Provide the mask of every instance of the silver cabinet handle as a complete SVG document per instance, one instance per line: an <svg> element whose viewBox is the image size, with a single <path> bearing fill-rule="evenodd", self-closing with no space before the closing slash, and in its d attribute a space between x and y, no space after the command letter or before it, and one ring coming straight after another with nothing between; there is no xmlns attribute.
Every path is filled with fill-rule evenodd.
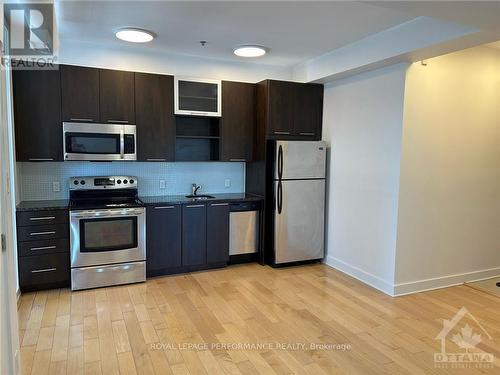
<svg viewBox="0 0 500 375"><path fill-rule="evenodd" d="M148 158L145 160L150 161L166 161L166 158Z"/></svg>
<svg viewBox="0 0 500 375"><path fill-rule="evenodd" d="M205 112L201 112L195 111L194 112L190 112L190 114L195 115L206 115L209 113Z"/></svg>
<svg viewBox="0 0 500 375"><path fill-rule="evenodd" d="M206 205L200 204L198 205L187 205L184 207L189 208L194 208L203 207Z"/></svg>
<svg viewBox="0 0 500 375"><path fill-rule="evenodd" d="M56 231L49 231L45 232L34 232L30 233L31 236L40 235L45 235L56 234Z"/></svg>
<svg viewBox="0 0 500 375"><path fill-rule="evenodd" d="M227 203L213 203L209 205L213 206L226 206L229 204Z"/></svg>
<svg viewBox="0 0 500 375"><path fill-rule="evenodd" d="M37 273L52 272L57 270L57 268L48 268L44 269L32 270L31 273Z"/></svg>
<svg viewBox="0 0 500 375"><path fill-rule="evenodd" d="M154 209L172 209L176 207L174 206L156 206L158 207L154 207Z"/></svg>
<svg viewBox="0 0 500 375"><path fill-rule="evenodd" d="M312 132L302 132L298 134L301 134L299 135L309 136L313 136L316 134Z"/></svg>
<svg viewBox="0 0 500 375"><path fill-rule="evenodd" d="M109 123L116 123L123 124L127 124L130 122L127 120L118 120L110 119L106 121Z"/></svg>
<svg viewBox="0 0 500 375"><path fill-rule="evenodd" d="M30 248L30 251L45 250L51 249L55 249L57 247L54 245L52 246L36 247Z"/></svg>
<svg viewBox="0 0 500 375"><path fill-rule="evenodd" d="M232 158L228 160L231 160L229 161L238 162L246 162L246 159L242 158Z"/></svg>
<svg viewBox="0 0 500 375"><path fill-rule="evenodd" d="M70 121L74 121L87 122L93 122L94 120L95 119L87 118L70 118Z"/></svg>
<svg viewBox="0 0 500 375"><path fill-rule="evenodd" d="M283 135L289 135L290 133L291 132L281 131L274 131L274 134Z"/></svg>
<svg viewBox="0 0 500 375"><path fill-rule="evenodd" d="M46 217L37 217L29 218L30 221L47 220L52 220L56 218L53 216L48 216Z"/></svg>
<svg viewBox="0 0 500 375"><path fill-rule="evenodd" d="M52 161L55 159L51 158L29 158L29 161Z"/></svg>

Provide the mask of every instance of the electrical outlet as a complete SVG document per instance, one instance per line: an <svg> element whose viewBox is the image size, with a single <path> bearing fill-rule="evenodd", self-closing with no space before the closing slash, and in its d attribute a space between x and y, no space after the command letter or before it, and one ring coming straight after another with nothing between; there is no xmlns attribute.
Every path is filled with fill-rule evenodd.
<svg viewBox="0 0 500 375"><path fill-rule="evenodd" d="M231 186L231 180L229 179L225 179L225 187L228 188Z"/></svg>
<svg viewBox="0 0 500 375"><path fill-rule="evenodd" d="M53 193L54 192L60 192L60 182L58 181L54 181L52 184Z"/></svg>
<svg viewBox="0 0 500 375"><path fill-rule="evenodd" d="M159 188L161 189L165 189L166 187L166 181L164 180L160 180L159 183Z"/></svg>

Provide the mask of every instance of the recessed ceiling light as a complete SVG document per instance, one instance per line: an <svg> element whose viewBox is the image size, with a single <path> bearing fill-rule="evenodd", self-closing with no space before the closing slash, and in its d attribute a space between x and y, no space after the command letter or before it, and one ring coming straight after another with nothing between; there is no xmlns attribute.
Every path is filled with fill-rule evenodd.
<svg viewBox="0 0 500 375"><path fill-rule="evenodd" d="M246 45L244 46L240 46L234 49L233 52L236 55L242 57L259 57L265 55L267 51L265 47L254 45Z"/></svg>
<svg viewBox="0 0 500 375"><path fill-rule="evenodd" d="M123 28L119 30L115 33L117 38L128 42L139 43L151 42L154 38L154 34L151 32L146 30L135 28Z"/></svg>

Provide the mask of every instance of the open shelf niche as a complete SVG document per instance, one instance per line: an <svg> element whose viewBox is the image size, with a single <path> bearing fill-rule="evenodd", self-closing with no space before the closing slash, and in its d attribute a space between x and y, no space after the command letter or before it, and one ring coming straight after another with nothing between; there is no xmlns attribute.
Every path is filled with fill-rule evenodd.
<svg viewBox="0 0 500 375"><path fill-rule="evenodd" d="M176 116L176 134L175 161L216 161L220 160L220 118L212 117L204 117Z"/></svg>

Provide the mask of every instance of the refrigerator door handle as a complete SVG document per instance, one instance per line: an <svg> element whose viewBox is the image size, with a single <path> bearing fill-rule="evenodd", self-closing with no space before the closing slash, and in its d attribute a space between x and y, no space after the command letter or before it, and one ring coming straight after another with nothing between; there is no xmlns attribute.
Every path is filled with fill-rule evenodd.
<svg viewBox="0 0 500 375"><path fill-rule="evenodd" d="M278 179L280 180L282 179L283 167L283 152L282 145L279 145L278 154Z"/></svg>
<svg viewBox="0 0 500 375"><path fill-rule="evenodd" d="M281 214L282 210L282 184L281 179L279 182L278 180L277 191L277 208L278 214Z"/></svg>

